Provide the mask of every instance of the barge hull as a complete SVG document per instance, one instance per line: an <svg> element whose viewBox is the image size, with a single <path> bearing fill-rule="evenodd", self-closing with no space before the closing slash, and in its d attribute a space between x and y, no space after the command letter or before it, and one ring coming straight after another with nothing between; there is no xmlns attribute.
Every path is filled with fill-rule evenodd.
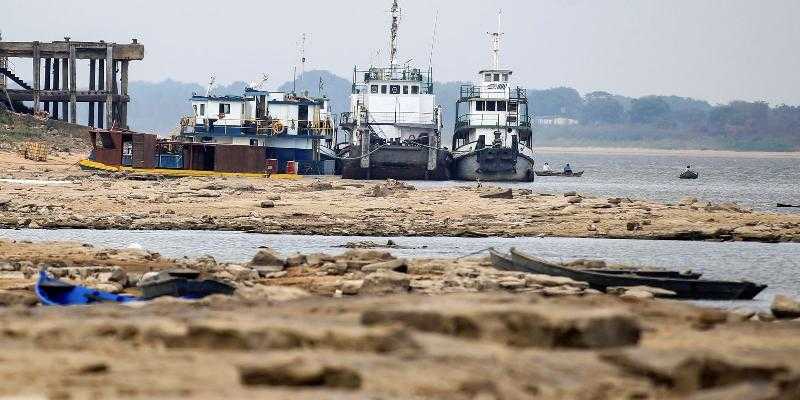
<svg viewBox="0 0 800 400"><path fill-rule="evenodd" d="M449 152L438 150L436 168L432 171L428 171L428 149L420 147L404 146L386 146L369 155L370 168L361 168L360 163L361 149L357 148L351 149L347 160L342 161L342 178L347 179L387 179L410 180L450 180L449 166L451 159Z"/></svg>
<svg viewBox="0 0 800 400"><path fill-rule="evenodd" d="M514 154L510 157L499 157L488 162L484 160L483 162L479 161L478 152L473 152L468 154L458 157L453 160L451 173L454 179L468 181L495 181L530 182L534 181L535 176L534 169L534 161L522 155Z"/></svg>

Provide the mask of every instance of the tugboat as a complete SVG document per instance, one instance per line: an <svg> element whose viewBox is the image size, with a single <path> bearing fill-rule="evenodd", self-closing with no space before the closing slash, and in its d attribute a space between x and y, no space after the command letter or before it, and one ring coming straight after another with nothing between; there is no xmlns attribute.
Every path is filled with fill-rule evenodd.
<svg viewBox="0 0 800 400"><path fill-rule="evenodd" d="M535 176L531 120L529 115L527 94L526 90L512 85L512 70L501 68L500 61L500 54L501 35L498 15L498 31L490 34L493 63L491 68L480 71L478 84L472 85L462 85L460 92L460 98L456 105L456 120L453 139L453 150L452 177L457 180L506 181L533 181Z"/></svg>
<svg viewBox="0 0 800 400"><path fill-rule="evenodd" d="M339 149L342 177L349 179L394 179L417 180L449 180L449 164L451 157L448 151L441 148L442 111L435 101L431 67L426 71L409 66L408 62L401 64L397 62L397 36L402 12L396 0L391 9L392 24L390 32L389 67L372 67L365 69L354 68L350 110L341 116L340 127L346 131L349 138L348 144Z"/></svg>

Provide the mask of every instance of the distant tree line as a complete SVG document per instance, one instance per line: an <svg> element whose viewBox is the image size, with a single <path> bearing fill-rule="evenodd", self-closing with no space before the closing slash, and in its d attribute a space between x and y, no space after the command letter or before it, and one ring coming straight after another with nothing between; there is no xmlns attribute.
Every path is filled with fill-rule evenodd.
<svg viewBox="0 0 800 400"><path fill-rule="evenodd" d="M564 116L578 120L583 125L639 125L648 126L662 130L678 130L713 136L727 136L732 138L765 137L792 139L793 142L800 142L800 107L784 105L773 107L764 102L733 101L728 104L713 106L705 101L690 98L674 96L648 96L637 98L631 98L600 91L591 92L582 97L575 89L563 87L544 90L529 90L529 96L532 109L537 116Z"/></svg>

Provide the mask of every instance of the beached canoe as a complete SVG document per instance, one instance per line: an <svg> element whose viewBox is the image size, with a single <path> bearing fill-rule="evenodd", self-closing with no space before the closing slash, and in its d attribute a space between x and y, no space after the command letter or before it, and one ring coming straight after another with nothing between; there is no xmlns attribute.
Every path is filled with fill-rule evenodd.
<svg viewBox="0 0 800 400"><path fill-rule="evenodd" d="M550 171L535 171L536 176L543 176L566 177L582 177L584 171L573 172L572 174L565 174L564 172Z"/></svg>
<svg viewBox="0 0 800 400"><path fill-rule="evenodd" d="M201 299L208 296L217 294L230 295L234 293L235 287L223 282L211 279L198 279L201 273L191 270L172 270L162 272L154 279L139 286L142 292L142 299L148 300L163 296L167 296L178 297L186 299Z"/></svg>
<svg viewBox="0 0 800 400"><path fill-rule="evenodd" d="M780 208L800 208L800 205L793 205L781 203L777 203L777 207Z"/></svg>
<svg viewBox="0 0 800 400"><path fill-rule="evenodd" d="M574 280L588 283L592 288L603 291L610 287L646 286L668 290L677 294L673 298L684 299L709 300L751 300L768 286L745 281L740 282L693 279L678 279L647 277L635 275L620 275L583 271L565 267L528 255L512 248L511 253L511 261L515 266L524 267L535 273L567 277Z"/></svg>
<svg viewBox="0 0 800 400"><path fill-rule="evenodd" d="M119 295L82 286L69 283L58 279L50 278L45 271L40 271L39 278L35 286L35 292L42 304L47 305L58 305L62 306L81 305L109 302L112 303L124 303L141 300L139 298L127 295Z"/></svg>
<svg viewBox="0 0 800 400"><path fill-rule="evenodd" d="M578 269L574 269L581 271L614 275L633 275L647 277L663 278L682 279L700 279L703 274L690 271L677 271L654 269L630 268L594 268ZM494 249L489 249L490 255L493 265L497 268L502 270L515 271L530 273L541 273L524 266L514 264L511 256L501 253Z"/></svg>

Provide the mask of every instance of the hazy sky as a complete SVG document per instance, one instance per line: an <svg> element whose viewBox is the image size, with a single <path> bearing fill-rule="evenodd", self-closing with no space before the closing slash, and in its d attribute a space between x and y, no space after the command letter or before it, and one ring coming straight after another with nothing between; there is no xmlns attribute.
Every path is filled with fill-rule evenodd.
<svg viewBox="0 0 800 400"><path fill-rule="evenodd" d="M427 65L435 12L439 13L438 39L433 60L435 78L440 81L473 80L477 70L489 64L487 31L496 30L496 10L503 9L502 29L505 33L502 56L503 65L514 69L519 85L535 88L570 86L582 91L605 90L630 96L669 94L696 97L718 103L738 99L800 104L800 0L399 0L404 13L399 42L399 58L404 61L413 58L416 64ZM147 47L145 60L132 65L131 79L154 81L170 78L181 81L205 83L213 72L221 83L253 79L266 72L275 86L291 78L291 67L297 62L299 34L311 33L307 69L328 69L349 79L354 65L367 65L379 49L381 62L386 62L390 0L227 1L211 0L140 0L118 1L80 0L0 0L0 26L6 40L55 40L69 34L74 40L101 40L128 42L135 36Z"/></svg>

